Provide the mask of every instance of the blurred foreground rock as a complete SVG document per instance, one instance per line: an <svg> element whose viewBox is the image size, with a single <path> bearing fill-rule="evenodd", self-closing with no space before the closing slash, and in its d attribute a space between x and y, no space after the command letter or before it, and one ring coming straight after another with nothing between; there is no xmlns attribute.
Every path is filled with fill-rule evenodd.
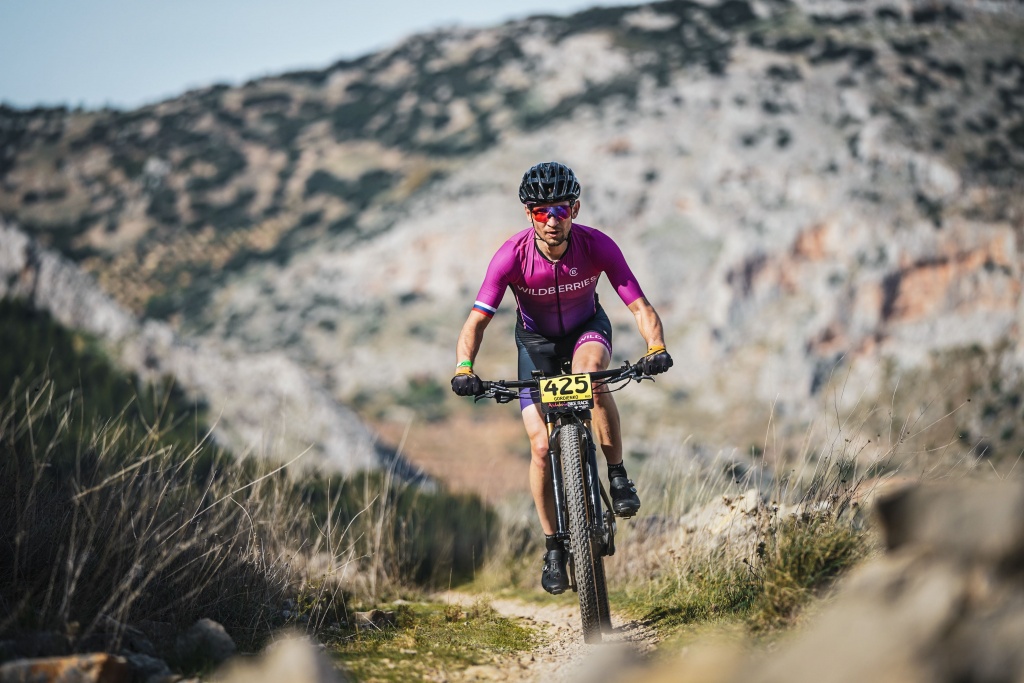
<svg viewBox="0 0 1024 683"><path fill-rule="evenodd" d="M876 508L884 533L887 553L857 569L843 582L833 603L778 650L743 662L741 651L728 647L692 648L677 661L648 679L658 681L840 683L871 680L879 683L950 682L992 683L1024 680L1024 486L1021 482L993 481L907 487L879 500Z"/></svg>
<svg viewBox="0 0 1024 683"><path fill-rule="evenodd" d="M132 670L123 658L102 653L76 656L13 661L0 666L0 683L131 683L135 680Z"/></svg>
<svg viewBox="0 0 1024 683"><path fill-rule="evenodd" d="M289 637L278 641L268 647L256 661L233 660L216 677L220 683L278 683L287 681L289 683L345 683L348 679L339 671L335 669L315 644L303 637Z"/></svg>

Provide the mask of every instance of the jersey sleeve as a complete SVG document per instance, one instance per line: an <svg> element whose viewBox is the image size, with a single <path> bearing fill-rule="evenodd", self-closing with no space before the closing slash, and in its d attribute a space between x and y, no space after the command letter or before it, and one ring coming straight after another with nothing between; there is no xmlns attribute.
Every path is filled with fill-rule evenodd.
<svg viewBox="0 0 1024 683"><path fill-rule="evenodd" d="M602 270L607 274L609 281L624 304L628 306L644 296L643 292L636 278L627 264L619 247L612 239L603 233L596 230L598 253Z"/></svg>
<svg viewBox="0 0 1024 683"><path fill-rule="evenodd" d="M511 242L506 242L495 254L489 263L485 277L472 308L490 318L495 314L499 305L510 282L510 274L515 255Z"/></svg>

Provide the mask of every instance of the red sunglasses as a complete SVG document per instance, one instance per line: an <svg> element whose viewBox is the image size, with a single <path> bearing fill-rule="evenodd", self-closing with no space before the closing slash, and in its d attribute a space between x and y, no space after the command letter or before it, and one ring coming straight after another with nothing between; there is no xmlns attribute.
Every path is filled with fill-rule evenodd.
<svg viewBox="0 0 1024 683"><path fill-rule="evenodd" d="M553 215L558 222L564 220L570 216L571 210L569 206L559 205L558 206L538 207L531 208L531 212L533 219L542 222L547 222Z"/></svg>

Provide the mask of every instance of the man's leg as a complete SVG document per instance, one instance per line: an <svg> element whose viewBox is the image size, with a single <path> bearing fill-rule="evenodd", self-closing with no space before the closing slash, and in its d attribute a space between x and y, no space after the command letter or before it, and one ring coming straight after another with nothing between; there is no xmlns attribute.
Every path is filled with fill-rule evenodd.
<svg viewBox="0 0 1024 683"><path fill-rule="evenodd" d="M530 485L535 504L546 539L544 561L541 580L542 586L548 592L557 595L567 590L569 585L566 564L567 559L561 541L555 536L557 529L550 470L549 445L546 425L537 404L532 404L523 409L522 413L531 446Z"/></svg>
<svg viewBox="0 0 1024 683"><path fill-rule="evenodd" d="M531 491L544 533L548 536L555 534L557 529L551 480L548 436L547 427L537 404L527 406L522 411L523 420L530 441L531 459L529 474Z"/></svg>

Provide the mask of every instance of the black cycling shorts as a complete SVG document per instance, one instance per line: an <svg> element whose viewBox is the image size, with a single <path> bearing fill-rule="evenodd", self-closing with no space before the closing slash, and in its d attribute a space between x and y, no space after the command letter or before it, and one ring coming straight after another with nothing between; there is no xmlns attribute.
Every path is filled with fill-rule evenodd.
<svg viewBox="0 0 1024 683"><path fill-rule="evenodd" d="M518 350L518 376L520 380L531 379L533 370L541 370L547 375L557 375L565 371L565 364L570 363L577 349L583 344L589 342L597 342L603 344L612 355L612 326L602 307L598 305L595 313L592 317L570 332L561 336L550 337L527 330L523 327L521 318L516 321L515 338ZM539 402L539 391L535 389L530 390L522 389L520 393L520 408L524 409Z"/></svg>

